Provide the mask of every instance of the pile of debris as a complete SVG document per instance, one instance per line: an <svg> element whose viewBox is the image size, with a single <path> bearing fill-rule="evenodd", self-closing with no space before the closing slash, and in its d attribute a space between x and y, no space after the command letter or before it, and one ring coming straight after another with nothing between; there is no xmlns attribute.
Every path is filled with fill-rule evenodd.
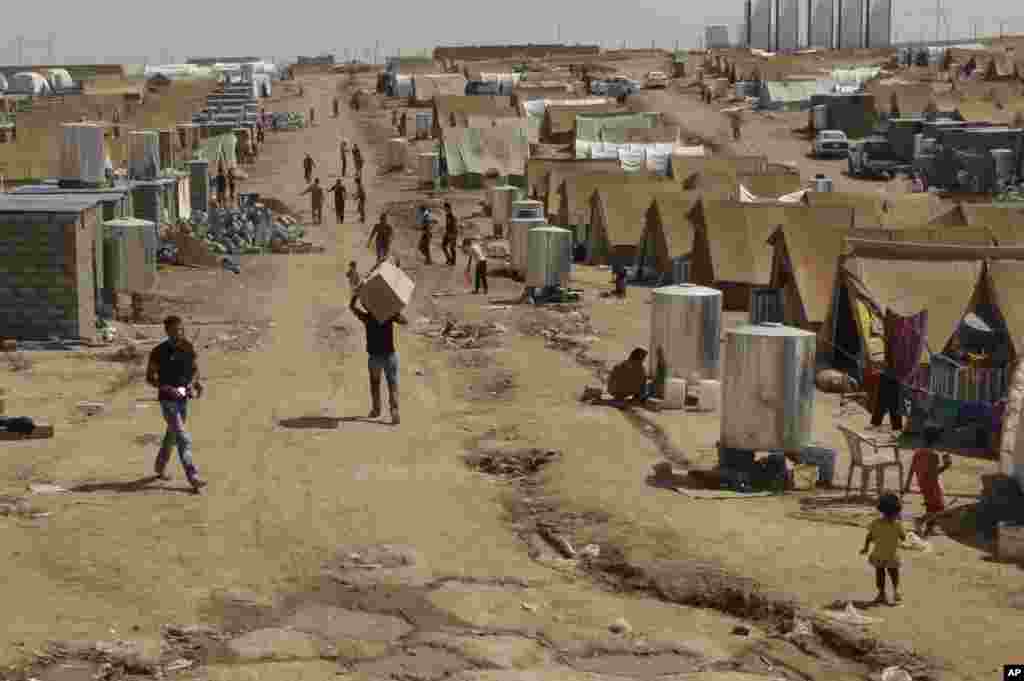
<svg viewBox="0 0 1024 681"><path fill-rule="evenodd" d="M183 225L194 237L204 242L212 253L219 255L235 255L261 253L276 241L280 244L298 243L305 234L304 228L288 215L282 215L272 218L268 210L247 207L242 209L214 209L208 213L193 211L190 217ZM172 240L163 240L158 251L158 261L171 265L177 261L178 247Z"/></svg>
<svg viewBox="0 0 1024 681"><path fill-rule="evenodd" d="M274 112L268 114L270 121L270 125L271 129L280 130L295 130L307 127L305 114L301 112Z"/></svg>
<svg viewBox="0 0 1024 681"><path fill-rule="evenodd" d="M446 321L425 319L417 324L416 332L421 335L437 339L443 348L458 350L471 350L500 347L500 336L507 333L507 328L497 322L471 323L460 323L450 319Z"/></svg>
<svg viewBox="0 0 1024 681"><path fill-rule="evenodd" d="M573 306L555 306L539 309L520 323L521 331L527 335L544 337L547 347L564 351L578 351L587 349L598 339L588 314Z"/></svg>

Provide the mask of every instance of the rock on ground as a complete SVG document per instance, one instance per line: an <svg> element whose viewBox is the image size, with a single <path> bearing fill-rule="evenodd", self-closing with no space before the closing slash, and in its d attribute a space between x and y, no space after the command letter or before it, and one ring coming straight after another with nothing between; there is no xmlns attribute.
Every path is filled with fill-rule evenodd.
<svg viewBox="0 0 1024 681"><path fill-rule="evenodd" d="M263 660L291 660L314 659L333 651L325 650L325 646L315 637L307 633L288 629L262 629L251 632L233 640L228 643L228 650L234 658L240 661L253 662Z"/></svg>
<svg viewBox="0 0 1024 681"><path fill-rule="evenodd" d="M396 640L409 633L413 629L408 623L397 617L354 611L315 603L303 606L284 623L286 627L311 634L315 634L327 640L347 639L376 642L388 642Z"/></svg>
<svg viewBox="0 0 1024 681"><path fill-rule="evenodd" d="M416 639L428 645L446 649L457 653L475 665L503 669L524 669L532 667L546 666L551 663L551 654L534 640L528 638L508 635L482 636L459 636L441 633L427 633Z"/></svg>

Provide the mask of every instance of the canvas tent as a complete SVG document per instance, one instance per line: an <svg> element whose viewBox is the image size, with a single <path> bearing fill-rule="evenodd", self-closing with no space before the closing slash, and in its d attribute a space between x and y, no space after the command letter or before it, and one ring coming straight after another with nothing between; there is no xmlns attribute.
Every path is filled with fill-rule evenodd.
<svg viewBox="0 0 1024 681"><path fill-rule="evenodd" d="M590 233L587 242L587 263L592 264L617 264L627 266L637 264L641 251L641 244L647 223L648 213L655 198L661 195L682 193L679 185L671 181L658 178L644 178L644 180L626 183L604 184L596 189L591 199L592 212Z"/></svg>
<svg viewBox="0 0 1024 681"><path fill-rule="evenodd" d="M697 176L701 175L702 185L724 183L733 186L737 184L741 175L755 175L764 173L768 163L767 158L762 156L721 157L717 156L696 156L673 153L670 159L670 170L673 177L687 188L698 183Z"/></svg>
<svg viewBox="0 0 1024 681"><path fill-rule="evenodd" d="M572 103L551 103L546 105L540 132L541 141L551 144L570 144L576 137L576 123L577 115L584 113L608 113L624 111L615 102L608 100L598 101L600 98L591 98Z"/></svg>
<svg viewBox="0 0 1024 681"><path fill-rule="evenodd" d="M490 119L519 118L517 110L512 106L510 97L486 96L455 96L443 95L435 97L433 101L434 117L434 138L441 138L443 130L452 127L468 127L470 116Z"/></svg>
<svg viewBox="0 0 1024 681"><path fill-rule="evenodd" d="M430 103L434 97L443 96L462 96L465 92L466 79L460 74L419 74L412 77L413 97L416 103Z"/></svg>
<svg viewBox="0 0 1024 681"><path fill-rule="evenodd" d="M613 170L604 169L558 176L552 173L552 182L558 181L558 185L552 184L553 193L551 213L554 224L568 228L587 226L592 224L592 196L597 189L607 186L633 185L649 181L647 177L640 175L626 175L617 167Z"/></svg>
<svg viewBox="0 0 1024 681"><path fill-rule="evenodd" d="M8 84L10 92L35 95L40 96L53 93L49 82L40 74L33 72L18 72L11 77Z"/></svg>
<svg viewBox="0 0 1024 681"><path fill-rule="evenodd" d="M762 108L777 110L798 110L810 107L812 95L822 94L828 91L828 86L818 81L808 80L806 81L766 81L762 83L759 103Z"/></svg>
<svg viewBox="0 0 1024 681"><path fill-rule="evenodd" d="M676 194L668 194L655 197L652 208L648 213L641 248L641 266L649 266L662 275L671 275L673 271L673 263L679 259L689 259L693 250L696 232L692 216L699 202L699 196L694 192Z"/></svg>
<svg viewBox="0 0 1024 681"><path fill-rule="evenodd" d="M853 209L853 228L860 229L881 229L885 223L883 206L884 200L882 196L877 194L865 194L849 192L808 192L804 197L804 203L812 208L839 207Z"/></svg>
<svg viewBox="0 0 1024 681"><path fill-rule="evenodd" d="M650 129L658 127L661 123L661 114L654 112L633 113L629 112L595 112L577 113L575 123L575 145L577 158L586 158L591 156L590 147L597 143L624 144L627 129Z"/></svg>
<svg viewBox="0 0 1024 681"><path fill-rule="evenodd" d="M458 128L446 130L442 141L443 151L449 177L464 187L479 187L481 178L487 175L506 176L508 183L525 186L526 163L529 156L529 144L525 125L484 128Z"/></svg>
<svg viewBox="0 0 1024 681"><path fill-rule="evenodd" d="M556 194L563 179L573 173L600 172L621 173L617 162L605 160L547 159L532 158L527 161L527 185L526 189L529 196L536 196L545 203L546 214L554 213L557 208ZM550 184L551 177L558 184ZM547 201L550 195L551 202Z"/></svg>
<svg viewBox="0 0 1024 681"><path fill-rule="evenodd" d="M549 171L547 182L546 207L547 214L561 216L562 212L562 198L563 184L572 177L599 174L610 174L620 179L625 176L616 160L572 160L568 162L552 165ZM575 216L585 206L581 206L569 212L569 217ZM560 221L555 223L565 226L573 222ZM585 197L585 202L589 202L589 194ZM554 219L559 220L559 216Z"/></svg>

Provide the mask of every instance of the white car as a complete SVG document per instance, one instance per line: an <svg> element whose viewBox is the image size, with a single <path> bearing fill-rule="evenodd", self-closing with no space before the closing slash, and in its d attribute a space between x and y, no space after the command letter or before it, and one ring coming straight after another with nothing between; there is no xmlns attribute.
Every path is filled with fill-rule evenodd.
<svg viewBox="0 0 1024 681"><path fill-rule="evenodd" d="M668 76L664 72L656 71L651 71L646 74L644 84L645 89L664 88L668 87L669 80Z"/></svg>
<svg viewBox="0 0 1024 681"><path fill-rule="evenodd" d="M848 153L850 146L848 138L844 132L836 130L824 130L818 132L815 138L812 151L815 158L822 158L830 156L846 157Z"/></svg>

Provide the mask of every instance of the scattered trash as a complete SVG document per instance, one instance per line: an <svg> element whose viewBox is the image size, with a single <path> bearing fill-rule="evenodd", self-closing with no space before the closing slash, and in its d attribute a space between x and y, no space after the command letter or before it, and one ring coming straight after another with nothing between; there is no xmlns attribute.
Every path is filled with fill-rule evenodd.
<svg viewBox="0 0 1024 681"><path fill-rule="evenodd" d="M750 636L750 630L747 626L737 625L732 630L732 634L739 636Z"/></svg>
<svg viewBox="0 0 1024 681"><path fill-rule="evenodd" d="M523 602L521 605L522 609L531 612L537 612L538 606L531 603Z"/></svg>
<svg viewBox="0 0 1024 681"><path fill-rule="evenodd" d="M86 401L77 403L76 408L82 413L87 416L95 416L105 412L106 406L104 403Z"/></svg>
<svg viewBox="0 0 1024 681"><path fill-rule="evenodd" d="M58 485L54 484L38 483L40 484L30 484L28 489L31 494L41 495L66 493L70 491Z"/></svg>
<svg viewBox="0 0 1024 681"><path fill-rule="evenodd" d="M589 559L595 559L599 557L601 551L599 545L593 544L587 544L580 552L580 556Z"/></svg>
<svg viewBox="0 0 1024 681"><path fill-rule="evenodd" d="M883 621L879 618L869 617L863 615L855 606L852 602L845 602L845 609L842 602L836 602L831 608L824 611L824 615L847 624L858 626L864 626L877 623Z"/></svg>
<svg viewBox="0 0 1024 681"><path fill-rule="evenodd" d="M881 681L912 681L912 676L905 670L897 666L892 666L884 669L881 675Z"/></svg>
<svg viewBox="0 0 1024 681"><path fill-rule="evenodd" d="M632 632L632 626L623 618L617 618L609 627L609 631L616 634L628 634Z"/></svg>
<svg viewBox="0 0 1024 681"><path fill-rule="evenodd" d="M166 667L166 671L172 672L187 669L193 666L194 662L191 660L184 659L182 658L170 663Z"/></svg>
<svg viewBox="0 0 1024 681"><path fill-rule="evenodd" d="M543 527L539 527L538 532L542 538L543 538L565 558L569 559L573 559L577 557L577 553L570 543L564 538L559 535L549 528Z"/></svg>

